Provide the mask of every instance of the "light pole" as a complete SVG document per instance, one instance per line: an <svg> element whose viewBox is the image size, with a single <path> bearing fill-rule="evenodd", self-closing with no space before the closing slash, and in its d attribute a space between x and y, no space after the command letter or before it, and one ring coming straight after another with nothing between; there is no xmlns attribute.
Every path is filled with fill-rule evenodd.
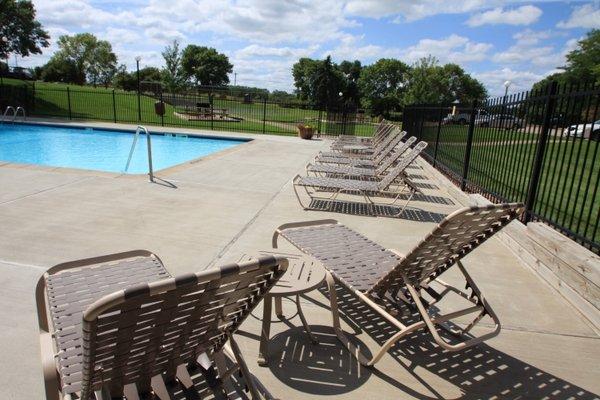
<svg viewBox="0 0 600 400"><path fill-rule="evenodd" d="M236 86L237 80L237 74L238 73L234 72L234 86Z"/></svg>
<svg viewBox="0 0 600 400"><path fill-rule="evenodd" d="M504 96L506 97L510 86L511 86L512 82L509 80L508 80L503 83L503 84L505 88L505 92Z"/></svg>
<svg viewBox="0 0 600 400"><path fill-rule="evenodd" d="M141 60L141 56L136 56L138 57L135 57L136 64L137 78L137 87L138 107L138 121L141 121L141 105L140 82L140 78L139 65Z"/></svg>

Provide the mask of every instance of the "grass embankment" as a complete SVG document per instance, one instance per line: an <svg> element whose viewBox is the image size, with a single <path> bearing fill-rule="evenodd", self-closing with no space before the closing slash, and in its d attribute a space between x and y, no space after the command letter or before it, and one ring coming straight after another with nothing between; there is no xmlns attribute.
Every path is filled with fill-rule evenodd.
<svg viewBox="0 0 600 400"><path fill-rule="evenodd" d="M550 136L546 145L536 201L534 208L535 213L584 237L600 242L600 230L594 231L600 212L600 206L598 189L599 177L598 160L600 156L600 142L585 139L559 136ZM526 202L537 146L539 131L537 127L515 130L476 127L473 134L473 144L471 152L468 176L469 181L487 191L512 201ZM441 128L437 153L437 161L449 169L459 177L462 176L465 156L468 127L452 125ZM424 135L431 145L427 150L428 154L434 156L437 127L425 129Z"/></svg>
<svg viewBox="0 0 600 400"><path fill-rule="evenodd" d="M28 111L31 115L81 119L87 119L159 125L179 126L219 130L241 131L285 135L295 135L297 123L309 123L315 126L319 125L319 111L307 109L282 107L278 104L258 102L248 103L227 99L216 98L213 103L214 109L223 109L228 116L239 118L242 121L220 121L217 117L212 121L190 121L175 115L176 108L168 104L163 118L155 114L154 109L155 98L144 95L140 96L139 109L140 118L138 118L138 98L136 93L111 88L68 85L57 83L35 82L35 84L12 79L3 79L5 87L26 87L30 94L33 93L34 102L30 104ZM373 131L375 125L371 123L358 123L353 125L355 134L369 136ZM326 113L321 113L321 131L325 132L327 128Z"/></svg>

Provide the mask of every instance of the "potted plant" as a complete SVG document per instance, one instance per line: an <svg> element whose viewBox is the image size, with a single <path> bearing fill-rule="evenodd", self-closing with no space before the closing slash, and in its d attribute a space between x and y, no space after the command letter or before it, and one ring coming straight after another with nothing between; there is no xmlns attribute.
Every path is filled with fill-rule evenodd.
<svg viewBox="0 0 600 400"><path fill-rule="evenodd" d="M297 125L298 135L303 139L307 140L311 140L315 132L315 128L313 126L306 124L302 124L302 123Z"/></svg>

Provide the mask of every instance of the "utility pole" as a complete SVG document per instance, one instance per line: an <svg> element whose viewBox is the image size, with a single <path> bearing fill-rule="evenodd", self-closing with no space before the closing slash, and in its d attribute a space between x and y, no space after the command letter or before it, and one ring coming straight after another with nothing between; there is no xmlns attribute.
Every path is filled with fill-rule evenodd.
<svg viewBox="0 0 600 400"><path fill-rule="evenodd" d="M234 72L234 86L236 86L237 82L237 74L238 73Z"/></svg>

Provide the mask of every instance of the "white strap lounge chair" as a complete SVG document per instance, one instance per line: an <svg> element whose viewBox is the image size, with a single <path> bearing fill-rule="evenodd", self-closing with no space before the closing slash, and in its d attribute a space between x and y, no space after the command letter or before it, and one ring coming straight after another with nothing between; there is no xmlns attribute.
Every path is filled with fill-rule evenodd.
<svg viewBox="0 0 600 400"><path fill-rule="evenodd" d="M369 154L350 154L342 153L337 151L321 152L317 155L317 159L321 162L336 162L334 161L326 161L330 158L337 159L337 158L362 159L372 160L391 147L392 148L396 146L407 133L403 131L401 132L395 127Z"/></svg>
<svg viewBox="0 0 600 400"><path fill-rule="evenodd" d="M340 194L358 195L364 198L369 215L377 216L378 205L393 207L407 190L409 192L405 203L389 216L399 217L403 213L415 194L420 191L407 179L402 179L406 169L420 154L427 146L427 142L419 142L405 157L401 158L397 165L393 168L380 181L373 181L310 176L303 177L298 174L293 180L294 190L299 203L305 210L324 211L334 211L334 205ZM300 186L304 189L310 200L306 206L302 201L298 192ZM329 206L325 209L313 205L318 204L322 201L326 201ZM386 197L388 201L375 201L375 197ZM329 193L327 197L320 196L321 193Z"/></svg>
<svg viewBox="0 0 600 400"><path fill-rule="evenodd" d="M273 235L273 248L279 247L277 241L280 236L305 253L320 261L327 271L327 279L334 329L339 339L363 365L372 366L398 341L417 330L426 328L440 348L450 351L458 351L474 345L497 335L501 329L499 320L460 260L522 213L521 204L503 204L461 209L446 217L439 225L405 256L383 247L334 220L324 220L286 224L279 227ZM341 328L335 283L341 285L380 315L398 330L369 358L349 340ZM469 304L466 308L441 314L436 306L450 293L460 296ZM464 291L440 280L439 276L455 265L460 270L467 284ZM421 320L406 325L396 316L402 314L403 303L417 310ZM471 329L487 315L493 323L493 329L476 337L470 334ZM451 326L447 325L457 318L466 315L474 315L471 321L463 324ZM455 336L450 340L441 336L438 327L444 328ZM426 295L432 299L427 302Z"/></svg>
<svg viewBox="0 0 600 400"><path fill-rule="evenodd" d="M171 277L158 257L147 251L140 250L65 263L52 267L41 277L36 290L43 367L47 399L107 399L116 398L139 399L143 395L152 394L162 400L171 398L167 389L169 383L180 385L181 390L193 390L197 387L190 376L196 371L213 393L223 392L224 385L235 372L240 372L252 399L269 398L264 387L251 376L232 335L262 298L285 272L288 260L278 257L265 257L253 262L227 265L197 273Z"/></svg>
<svg viewBox="0 0 600 400"><path fill-rule="evenodd" d="M362 167L356 167L348 165L320 164L308 164L306 168L307 174L313 173L316 176L324 176L352 179L375 180L381 180L389 168L400 159L401 156L418 140L413 136L393 151L392 155L386 158L374 168Z"/></svg>

